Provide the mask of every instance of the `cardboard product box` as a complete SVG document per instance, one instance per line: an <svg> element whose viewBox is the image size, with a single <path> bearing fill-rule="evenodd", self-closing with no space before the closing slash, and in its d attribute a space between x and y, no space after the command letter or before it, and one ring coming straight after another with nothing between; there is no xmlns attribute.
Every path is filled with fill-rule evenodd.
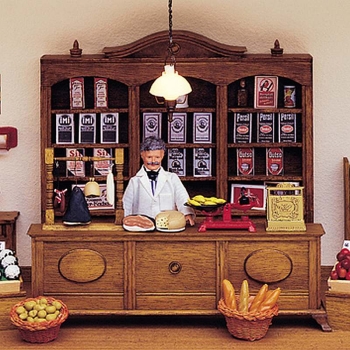
<svg viewBox="0 0 350 350"><path fill-rule="evenodd" d="M254 148L238 148L236 149L237 159L237 175L240 176L254 175Z"/></svg>
<svg viewBox="0 0 350 350"><path fill-rule="evenodd" d="M26 298L26 294L25 290L17 293L0 293L0 331L3 330L8 330L17 328L12 324L10 317L10 312L13 306L19 302L20 302Z"/></svg>
<svg viewBox="0 0 350 350"><path fill-rule="evenodd" d="M4 293L16 293L20 292L21 289L23 284L23 280L21 276L19 280L1 280L0 283L0 295Z"/></svg>
<svg viewBox="0 0 350 350"><path fill-rule="evenodd" d="M233 141L235 143L251 143L252 141L252 113L234 113L234 120Z"/></svg>
<svg viewBox="0 0 350 350"><path fill-rule="evenodd" d="M278 116L278 142L296 142L296 113L279 113Z"/></svg>
<svg viewBox="0 0 350 350"><path fill-rule="evenodd" d="M94 113L80 113L79 118L79 143L96 143L96 114Z"/></svg>
<svg viewBox="0 0 350 350"><path fill-rule="evenodd" d="M75 78L71 78L70 81L70 105L71 109L72 109L76 108L81 109L85 108L85 99L84 78L82 77L79 77Z"/></svg>
<svg viewBox="0 0 350 350"><path fill-rule="evenodd" d="M327 318L330 326L331 326L332 330L340 330L349 331L349 324L350 302L350 288L348 293L328 291L325 292ZM350 287L349 281L331 281L334 282L339 282L348 283Z"/></svg>
<svg viewBox="0 0 350 350"><path fill-rule="evenodd" d="M348 280L333 280L330 278L328 278L328 282L327 280L329 290L330 292L339 293L348 293L350 298L350 281Z"/></svg>

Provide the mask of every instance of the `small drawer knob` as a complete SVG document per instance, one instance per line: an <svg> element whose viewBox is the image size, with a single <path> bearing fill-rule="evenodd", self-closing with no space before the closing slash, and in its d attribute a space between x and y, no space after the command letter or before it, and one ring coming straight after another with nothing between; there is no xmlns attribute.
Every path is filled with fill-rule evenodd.
<svg viewBox="0 0 350 350"><path fill-rule="evenodd" d="M171 262L170 262L168 267L170 272L170 273L175 274L181 273L180 272L182 268L182 265L178 262L177 261L173 261Z"/></svg>

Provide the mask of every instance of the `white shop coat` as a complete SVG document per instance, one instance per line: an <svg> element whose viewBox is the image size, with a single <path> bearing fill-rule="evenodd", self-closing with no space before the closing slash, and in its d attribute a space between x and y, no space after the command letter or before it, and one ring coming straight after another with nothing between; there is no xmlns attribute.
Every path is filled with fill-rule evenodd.
<svg viewBox="0 0 350 350"><path fill-rule="evenodd" d="M124 216L133 215L145 215L153 218L162 211L169 210L177 210L181 212L185 215L189 214L194 215L193 209L184 205L187 201L189 197L188 193L177 174L166 171L161 167L158 175L156 187L154 195L152 193L151 184L151 180L149 179L143 166L142 166L135 176L130 179L123 196L123 200Z"/></svg>

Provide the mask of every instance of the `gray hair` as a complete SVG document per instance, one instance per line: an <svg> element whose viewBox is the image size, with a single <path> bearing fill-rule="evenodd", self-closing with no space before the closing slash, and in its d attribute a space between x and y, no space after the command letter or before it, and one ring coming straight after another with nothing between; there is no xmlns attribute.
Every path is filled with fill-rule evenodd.
<svg viewBox="0 0 350 350"><path fill-rule="evenodd" d="M141 143L140 150L141 152L145 151L162 150L165 152L166 150L165 142L161 139L154 136L150 136L150 137L145 138L143 142Z"/></svg>

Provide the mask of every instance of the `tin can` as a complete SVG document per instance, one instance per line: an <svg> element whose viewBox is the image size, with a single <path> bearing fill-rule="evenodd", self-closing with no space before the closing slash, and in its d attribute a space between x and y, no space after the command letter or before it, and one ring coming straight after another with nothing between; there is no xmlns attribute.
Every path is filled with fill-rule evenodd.
<svg viewBox="0 0 350 350"><path fill-rule="evenodd" d="M287 85L289 86L284 86L284 107L289 108L295 108L296 106L296 91L295 86L293 86Z"/></svg>

